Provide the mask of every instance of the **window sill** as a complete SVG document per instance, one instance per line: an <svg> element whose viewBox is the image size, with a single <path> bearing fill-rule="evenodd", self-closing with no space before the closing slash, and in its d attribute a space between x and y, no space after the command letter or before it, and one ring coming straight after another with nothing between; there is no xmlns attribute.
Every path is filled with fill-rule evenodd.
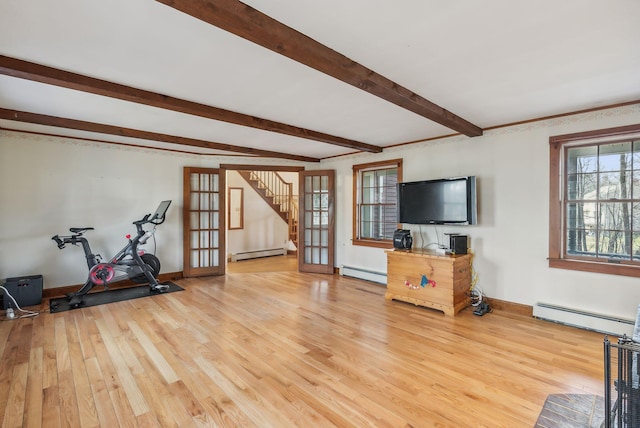
<svg viewBox="0 0 640 428"><path fill-rule="evenodd" d="M379 240L381 241L373 240L357 239L353 239L352 242L353 245L361 246L365 246L379 248L389 249L393 248L393 243L391 240L385 241Z"/></svg>
<svg viewBox="0 0 640 428"><path fill-rule="evenodd" d="M633 277L640 277L640 266L635 265L588 261L565 259L549 258L549 267L571 270L617 275Z"/></svg>

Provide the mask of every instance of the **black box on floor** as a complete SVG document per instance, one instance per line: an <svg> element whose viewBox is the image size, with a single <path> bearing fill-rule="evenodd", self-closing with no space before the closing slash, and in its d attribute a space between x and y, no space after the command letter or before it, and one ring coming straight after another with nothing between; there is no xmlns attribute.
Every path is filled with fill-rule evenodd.
<svg viewBox="0 0 640 428"><path fill-rule="evenodd" d="M33 275L31 276L27 276L11 278L7 278L6 282L4 286L20 307L24 307L38 305L42 303L43 281L43 275ZM5 310L10 307L15 308L15 305L11 299L3 292L3 301Z"/></svg>

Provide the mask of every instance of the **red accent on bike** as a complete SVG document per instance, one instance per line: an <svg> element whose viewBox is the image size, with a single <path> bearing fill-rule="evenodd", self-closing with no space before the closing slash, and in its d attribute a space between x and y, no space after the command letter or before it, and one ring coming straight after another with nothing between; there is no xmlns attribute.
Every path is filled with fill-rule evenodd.
<svg viewBox="0 0 640 428"><path fill-rule="evenodd" d="M145 250L139 250L138 252L138 256L139 255L141 256L145 254Z"/></svg>
<svg viewBox="0 0 640 428"><path fill-rule="evenodd" d="M125 237L127 238L125 239L130 239L131 237L130 233L129 235L128 233Z"/></svg>
<svg viewBox="0 0 640 428"><path fill-rule="evenodd" d="M108 264L101 263L96 265L91 269L89 273L89 277L92 283L96 285L102 285L107 283L113 279L115 275L115 271L113 267Z"/></svg>

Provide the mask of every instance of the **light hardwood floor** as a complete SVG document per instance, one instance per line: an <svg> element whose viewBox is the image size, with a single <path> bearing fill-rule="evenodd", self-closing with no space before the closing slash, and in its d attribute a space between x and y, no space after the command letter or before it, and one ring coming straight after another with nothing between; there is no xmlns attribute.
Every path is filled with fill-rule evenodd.
<svg viewBox="0 0 640 428"><path fill-rule="evenodd" d="M284 256L276 256L252 259L244 260L236 262L227 262L227 272L232 273L280 272L291 271L297 271L297 267L298 259L296 254L291 254Z"/></svg>
<svg viewBox="0 0 640 428"><path fill-rule="evenodd" d="M602 335L499 311L477 318L468 308L454 318L404 303L384 301L384 287L366 282L334 276L288 272L252 272L178 281L186 291L0 323L0 418L3 427L221 426L226 427L532 427L548 394L565 393L602 394Z"/></svg>

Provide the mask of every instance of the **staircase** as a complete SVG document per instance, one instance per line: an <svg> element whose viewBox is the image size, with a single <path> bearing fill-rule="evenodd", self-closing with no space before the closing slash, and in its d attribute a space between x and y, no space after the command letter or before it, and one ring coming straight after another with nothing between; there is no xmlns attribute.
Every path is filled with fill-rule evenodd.
<svg viewBox="0 0 640 428"><path fill-rule="evenodd" d="M272 171L237 171L265 201L288 225L288 231L289 239L294 243L297 249L298 225L298 196L293 194L293 185L283 180L281 176L276 172Z"/></svg>

